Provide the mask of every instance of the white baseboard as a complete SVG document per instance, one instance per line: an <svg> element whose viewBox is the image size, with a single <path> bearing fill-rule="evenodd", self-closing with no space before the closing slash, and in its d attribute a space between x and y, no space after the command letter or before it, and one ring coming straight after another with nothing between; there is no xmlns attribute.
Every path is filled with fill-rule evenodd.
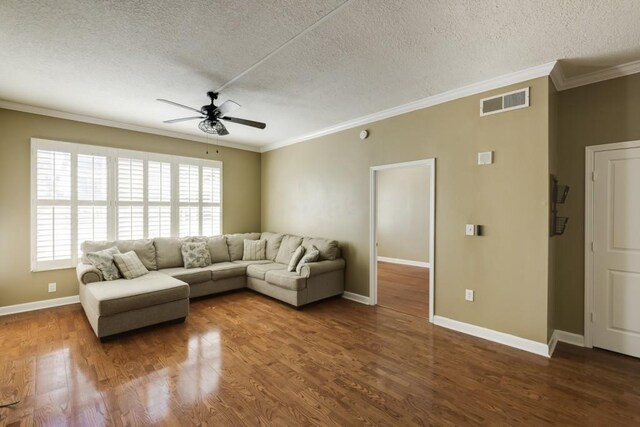
<svg viewBox="0 0 640 427"><path fill-rule="evenodd" d="M532 353L546 357L550 357L549 348L548 344L538 342L478 326L435 315L434 318L434 324L440 326L460 332L512 347Z"/></svg>
<svg viewBox="0 0 640 427"><path fill-rule="evenodd" d="M555 350L558 340L557 331L554 331L550 340L549 339L548 348L549 356L550 358L553 354Z"/></svg>
<svg viewBox="0 0 640 427"><path fill-rule="evenodd" d="M368 305L370 305L370 298L362 295L349 292L345 291L342 296L343 298L360 303Z"/></svg>
<svg viewBox="0 0 640 427"><path fill-rule="evenodd" d="M393 258L378 256L377 261L397 264L413 266L426 268L430 268L430 263L428 262L424 262L418 261L408 260Z"/></svg>
<svg viewBox="0 0 640 427"><path fill-rule="evenodd" d="M584 336L577 334L564 331L560 330L554 330L556 335L557 333L558 341L570 344L577 346L584 347L585 343Z"/></svg>
<svg viewBox="0 0 640 427"><path fill-rule="evenodd" d="M8 306L0 307L0 316L25 312L60 306L79 303L79 295L52 299L38 301L27 303Z"/></svg>

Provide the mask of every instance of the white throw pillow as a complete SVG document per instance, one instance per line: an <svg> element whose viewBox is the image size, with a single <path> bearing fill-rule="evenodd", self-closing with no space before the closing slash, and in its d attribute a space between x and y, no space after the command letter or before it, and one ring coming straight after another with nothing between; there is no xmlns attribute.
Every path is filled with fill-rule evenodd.
<svg viewBox="0 0 640 427"><path fill-rule="evenodd" d="M94 252L90 252L86 254L87 259L102 273L104 279L108 281L119 279L121 276L116 265L114 263L114 255L121 252L114 246L106 249Z"/></svg>
<svg viewBox="0 0 640 427"><path fill-rule="evenodd" d="M290 272L294 272L296 269L297 264L298 264L304 255L305 251L305 249L303 246L299 246L294 252L288 265L288 266L287 270Z"/></svg>
<svg viewBox="0 0 640 427"><path fill-rule="evenodd" d="M266 240L251 240L245 239L244 244L243 261L266 260Z"/></svg>
<svg viewBox="0 0 640 427"><path fill-rule="evenodd" d="M113 255L115 263L125 279L133 279L144 275L150 272L148 270L140 260L135 251L130 251L123 254L115 254Z"/></svg>
<svg viewBox="0 0 640 427"><path fill-rule="evenodd" d="M211 265L211 256L206 242L184 242L181 249L185 269L186 268L202 268Z"/></svg>

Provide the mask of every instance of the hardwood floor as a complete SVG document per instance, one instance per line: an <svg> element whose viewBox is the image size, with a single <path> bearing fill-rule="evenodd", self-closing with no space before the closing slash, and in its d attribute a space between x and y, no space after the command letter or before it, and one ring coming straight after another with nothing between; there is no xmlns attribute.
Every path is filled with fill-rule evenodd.
<svg viewBox="0 0 640 427"><path fill-rule="evenodd" d="M93 334L79 305L0 317L0 400L5 401L14 397L22 401L13 408L0 408L0 424L11 426L26 425L264 425L281 426L304 425L517 425L640 425L640 360L607 352L559 344L552 360L433 326L422 319L383 308L362 305L339 298L321 302L300 311L248 291L193 301L186 323L148 329L101 345Z"/></svg>
<svg viewBox="0 0 640 427"><path fill-rule="evenodd" d="M428 319L429 315L429 309L428 305L429 297L429 269L427 268L404 265L385 262L378 262L378 293L377 304L389 308L405 313Z"/></svg>

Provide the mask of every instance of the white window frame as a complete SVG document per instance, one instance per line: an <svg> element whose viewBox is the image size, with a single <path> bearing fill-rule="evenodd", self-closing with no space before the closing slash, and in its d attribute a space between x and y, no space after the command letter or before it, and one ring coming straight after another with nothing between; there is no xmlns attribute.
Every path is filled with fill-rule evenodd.
<svg viewBox="0 0 640 427"><path fill-rule="evenodd" d="M179 181L178 176L180 164L197 165L202 176L202 167L220 168L220 233L223 234L223 194L224 190L223 175L223 165L221 161L114 148L36 138L31 138L31 222L30 226L31 256L31 271L43 271L61 269L74 268L80 257L77 239L78 218L77 213L77 158L78 154L101 156L107 157L108 186L107 191L107 240L117 240L118 227L117 222L118 201L117 188L117 158L122 157L140 159L144 160L144 238L151 238L155 236L148 236L148 206L155 205L166 205L166 201L162 203L149 202L147 181L148 177L148 161L171 163L171 237L179 237ZM61 151L71 153L71 217L71 259L65 260L37 262L37 209L38 205L37 194L37 150ZM209 203L202 203L202 179L200 185L200 216L202 216L202 207L213 205ZM198 228L202 231L202 217ZM127 202L123 204L132 204Z"/></svg>

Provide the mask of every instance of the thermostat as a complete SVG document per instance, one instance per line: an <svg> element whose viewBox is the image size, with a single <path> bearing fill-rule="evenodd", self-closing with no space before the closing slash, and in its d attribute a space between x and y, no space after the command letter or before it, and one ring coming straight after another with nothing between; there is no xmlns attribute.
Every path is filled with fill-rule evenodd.
<svg viewBox="0 0 640 427"><path fill-rule="evenodd" d="M362 130L359 135L362 140L366 139L369 135L369 132L366 130Z"/></svg>

